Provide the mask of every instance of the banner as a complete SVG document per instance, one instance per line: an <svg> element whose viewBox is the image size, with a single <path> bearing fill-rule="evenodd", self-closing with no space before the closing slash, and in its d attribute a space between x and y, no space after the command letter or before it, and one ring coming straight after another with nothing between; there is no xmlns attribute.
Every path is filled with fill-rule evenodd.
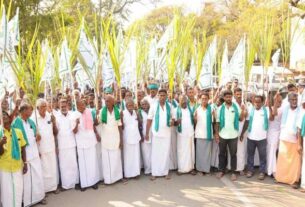
<svg viewBox="0 0 305 207"><path fill-rule="evenodd" d="M46 58L45 62L45 66L43 74L41 80L41 82L46 81L50 81L54 78L55 74L55 65L53 57L52 52L49 46L48 40L45 40L42 45L42 55Z"/></svg>
<svg viewBox="0 0 305 207"><path fill-rule="evenodd" d="M60 79L64 79L64 75L65 76L71 72L71 63L70 65L71 52L69 48L68 47L68 43L66 39L65 37L62 43L59 61L59 73Z"/></svg>
<svg viewBox="0 0 305 207"><path fill-rule="evenodd" d="M199 78L199 87L202 91L202 89L207 89L213 87L213 68L216 61L217 45L217 40L216 36L215 36L206 53L203 60L202 69Z"/></svg>

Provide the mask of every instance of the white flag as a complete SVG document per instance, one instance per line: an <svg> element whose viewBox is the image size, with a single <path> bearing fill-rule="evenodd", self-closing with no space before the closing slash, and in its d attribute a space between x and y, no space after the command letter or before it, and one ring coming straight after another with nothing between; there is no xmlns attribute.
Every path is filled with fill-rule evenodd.
<svg viewBox="0 0 305 207"><path fill-rule="evenodd" d="M94 79L96 78L98 63L98 56L94 47L88 39L83 29L81 29L79 43L78 47L80 54L82 57L85 65L82 66L85 67L90 71L90 72Z"/></svg>
<svg viewBox="0 0 305 207"><path fill-rule="evenodd" d="M273 68L277 68L278 66L280 57L281 49L279 49L273 54L272 58L272 62Z"/></svg>
<svg viewBox="0 0 305 207"><path fill-rule="evenodd" d="M225 44L222 58L221 69L221 75L220 84L223 85L225 84L232 79L231 74L229 68L228 52L228 48L227 41L225 41Z"/></svg>
<svg viewBox="0 0 305 207"><path fill-rule="evenodd" d="M5 8L3 8L1 21L0 30L0 54L2 54L3 55L5 50L6 50L8 42L8 28L6 14Z"/></svg>
<svg viewBox="0 0 305 207"><path fill-rule="evenodd" d="M9 47L14 48L14 47L19 45L20 38L19 23L19 8L17 8L16 15L9 21L8 26L8 30L9 36L8 34L9 42Z"/></svg>
<svg viewBox="0 0 305 207"><path fill-rule="evenodd" d="M68 47L68 43L66 39L66 37L63 42L62 41L60 57L59 62L59 75L61 79L63 79L65 75L71 72L71 63L70 65L71 52L69 48Z"/></svg>
<svg viewBox="0 0 305 207"><path fill-rule="evenodd" d="M114 83L115 77L114 72L109 55L109 54L106 50L103 54L103 68L102 72L103 84L103 88L112 87L110 86Z"/></svg>
<svg viewBox="0 0 305 207"><path fill-rule="evenodd" d="M166 49L167 47L168 42L173 39L174 35L174 19L167 27L164 33L160 39L157 45L157 48L161 48Z"/></svg>
<svg viewBox="0 0 305 207"><path fill-rule="evenodd" d="M204 57L204 58L200 75L199 80L199 88L201 89L205 89L213 87L213 68L216 61L217 44L217 40L216 36L215 36L206 53Z"/></svg>
<svg viewBox="0 0 305 207"><path fill-rule="evenodd" d="M245 70L245 52L246 52L245 48L246 40L244 36L240 41L237 47L234 52L229 64L229 70L232 75L233 78L237 78L239 81L240 82L244 83L245 79L245 74L244 76Z"/></svg>
<svg viewBox="0 0 305 207"><path fill-rule="evenodd" d="M44 72L41 79L41 83L43 81L49 81L53 79L55 74L55 65L53 57L52 52L49 46L48 40L47 40L43 42L42 47L42 55L43 55L45 59L45 63Z"/></svg>
<svg viewBox="0 0 305 207"><path fill-rule="evenodd" d="M188 79L189 84L192 86L194 86L194 84L196 80L196 75L197 75L195 62L193 57L192 59L190 69Z"/></svg>

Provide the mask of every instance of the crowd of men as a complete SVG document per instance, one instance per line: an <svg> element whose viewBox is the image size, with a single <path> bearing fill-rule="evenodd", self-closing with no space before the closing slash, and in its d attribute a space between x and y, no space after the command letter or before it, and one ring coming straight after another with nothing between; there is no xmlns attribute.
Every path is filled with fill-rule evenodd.
<svg viewBox="0 0 305 207"><path fill-rule="evenodd" d="M187 173L196 174L208 174L214 172L219 179L229 172L231 180L235 181L240 176L252 177L256 172L259 180L264 180L266 175L274 177L276 182L288 184L304 192L305 186L305 166L302 162L304 148L302 139L305 135L305 81L301 80L298 85L290 84L286 87L288 93L285 98L278 92L264 96L245 91L240 88L237 81L229 82L225 86L212 90L200 90L196 87L186 87L183 92L176 90L172 96L165 87L153 82L134 93L125 88L118 90L106 87L99 96L92 90L82 91L76 87L72 91L68 90L64 93L57 93L54 97L41 95L34 106L29 103L26 94L21 90L19 94L8 94L2 102L2 116L3 122L0 131L0 187L1 203L3 207L18 206L30 206L38 203L46 204L46 193L54 193L75 188L84 191L88 188L97 189L100 182L108 185L121 181L125 183L128 179L140 177L142 168L145 175L151 175L152 181L159 177L170 179L170 170L176 170L179 175Z"/></svg>

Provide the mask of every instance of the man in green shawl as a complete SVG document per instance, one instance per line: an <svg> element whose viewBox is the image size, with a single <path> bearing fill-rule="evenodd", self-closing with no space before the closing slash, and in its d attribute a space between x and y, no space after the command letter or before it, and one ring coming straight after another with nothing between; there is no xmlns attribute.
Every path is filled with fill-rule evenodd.
<svg viewBox="0 0 305 207"><path fill-rule="evenodd" d="M11 127L12 120L7 112L3 111L3 118L4 128L0 127L0 185L1 197L0 202L4 206L22 206L23 180L23 174L27 172L26 153L25 146L26 148L26 142L20 130L15 128Z"/></svg>
<svg viewBox="0 0 305 207"><path fill-rule="evenodd" d="M227 146L230 152L231 158L231 172L232 170L231 180L234 181L237 179L236 173L235 172L237 163L237 159L236 155L237 151L237 143L239 132L239 121L243 119L244 114L246 113L245 108L242 108L240 111L236 104L232 102L233 94L231 90L227 90L223 92L223 96L225 101L219 108L217 112L217 116L215 134L215 138L217 143L219 143L219 173L216 177L220 178L224 175L226 167L227 161Z"/></svg>
<svg viewBox="0 0 305 207"><path fill-rule="evenodd" d="M167 180L171 178L168 176L170 160L169 158L170 154L171 140L171 127L173 124L171 113L171 108L170 104L166 101L167 97L167 92L164 88L159 91L159 101L151 107L148 116L146 131L146 139L148 141L149 133L152 126L152 154L151 158L152 166L152 175L151 180L155 180L156 176L160 177L165 176Z"/></svg>

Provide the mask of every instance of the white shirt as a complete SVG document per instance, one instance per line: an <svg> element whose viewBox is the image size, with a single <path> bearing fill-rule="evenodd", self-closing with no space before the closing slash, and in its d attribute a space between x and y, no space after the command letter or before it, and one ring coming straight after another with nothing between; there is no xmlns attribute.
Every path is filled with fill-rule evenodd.
<svg viewBox="0 0 305 207"><path fill-rule="evenodd" d="M128 144L138 144L141 139L141 138L138 126L138 118L136 113L137 112L133 111L132 115L127 109L123 111L123 119L124 127L123 134L124 142Z"/></svg>
<svg viewBox="0 0 305 207"><path fill-rule="evenodd" d="M207 110L200 106L200 108L199 106L195 112L195 113L197 117L197 123L195 129L195 138L206 139L208 138L207 131Z"/></svg>
<svg viewBox="0 0 305 207"><path fill-rule="evenodd" d="M283 140L288 142L295 143L297 142L296 132L295 125L297 120L298 112L299 112L298 109L293 110L288 106L289 107L287 117L286 123L281 123L281 127L280 140ZM284 110L286 110L285 108L283 111L284 114Z"/></svg>
<svg viewBox="0 0 305 207"><path fill-rule="evenodd" d="M188 138L189 137L194 135L194 128L192 124L190 111L189 110L188 108L181 108L182 117L181 124L181 129L182 129L181 133L179 132L178 131L179 136ZM174 112L173 117L176 121L178 120L177 115L177 109L179 108L176 108Z"/></svg>
<svg viewBox="0 0 305 207"><path fill-rule="evenodd" d="M29 123L22 120L25 131L26 134L28 139L28 144L30 144L26 146L26 155L27 161L33 160L34 159L38 157L39 157L38 146L37 148L36 138L34 134L34 130L32 129L30 124Z"/></svg>
<svg viewBox="0 0 305 207"><path fill-rule="evenodd" d="M80 112L76 111L74 113L74 122L73 129L76 125L76 119L78 119L79 117L80 122L78 126L78 130L75 136L77 147L80 148L84 149L85 148L89 148L95 146L97 143L96 136L93 129L91 130L85 129L85 126L82 114ZM85 109L88 110L90 109ZM91 116L91 113L90 114Z"/></svg>
<svg viewBox="0 0 305 207"><path fill-rule="evenodd" d="M153 98L149 95L143 98L148 101L150 106L151 109L155 104L159 103L158 102L158 98L157 95Z"/></svg>
<svg viewBox="0 0 305 207"><path fill-rule="evenodd" d="M41 139L39 143L38 144L38 148L40 153L46 153L55 151L55 139L53 133L53 125L51 119L51 115L47 112L44 118L41 116L40 115L38 111L37 112L37 123L34 115L32 119L36 121L36 126L40 135L41 135Z"/></svg>
<svg viewBox="0 0 305 207"><path fill-rule="evenodd" d="M115 116L114 109L111 114L107 109L107 123L102 123L102 127L101 132L102 136L101 137L102 144L102 148L110 150L114 150L119 149L120 141L120 135L119 131L118 126L122 126L121 119L117 120L115 120Z"/></svg>
<svg viewBox="0 0 305 207"><path fill-rule="evenodd" d="M171 127L168 127L167 124L167 115L166 104L164 104L163 109L160 104L159 117L159 129L157 132L155 129L155 118L157 110L159 104L157 103L150 107L150 108L148 116L148 119L152 120L152 124L151 127L153 136L166 138L170 138L171 136Z"/></svg>
<svg viewBox="0 0 305 207"><path fill-rule="evenodd" d="M147 121L148 117L148 113L147 113L143 110L141 111L142 119L142 126L143 124L142 129L142 133L144 137L146 134ZM149 135L149 139L148 142L145 138L144 141L146 143L151 143L151 129Z"/></svg>
<svg viewBox="0 0 305 207"><path fill-rule="evenodd" d="M56 118L56 122L58 130L57 141L58 139L58 149L67 149L71 148L76 147L76 143L75 136L73 132L74 121L72 113L74 112L69 111L66 115L66 116L61 113L61 112L57 114Z"/></svg>
<svg viewBox="0 0 305 207"><path fill-rule="evenodd" d="M254 113L253 117L252 126L251 132L248 133L248 138L252 140L257 141L263 140L267 138L267 130L264 129L264 111L262 106L259 110L256 110L254 107ZM250 119L250 115L252 111L252 108L248 113L247 121L248 120ZM266 108L268 121L269 119L269 110L270 109Z"/></svg>

